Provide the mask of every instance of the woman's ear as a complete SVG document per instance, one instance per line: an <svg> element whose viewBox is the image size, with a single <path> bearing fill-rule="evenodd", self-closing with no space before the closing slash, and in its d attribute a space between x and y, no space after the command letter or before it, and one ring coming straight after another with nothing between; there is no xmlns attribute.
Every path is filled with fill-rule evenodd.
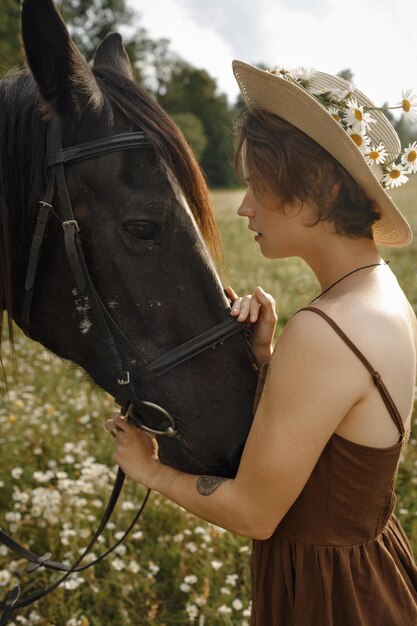
<svg viewBox="0 0 417 626"><path fill-rule="evenodd" d="M85 108L96 110L100 109L102 102L102 95L89 66L87 62L72 40L59 12L52 0L24 0L22 7L22 31L24 46L28 63L44 100L59 113L79 113Z"/></svg>

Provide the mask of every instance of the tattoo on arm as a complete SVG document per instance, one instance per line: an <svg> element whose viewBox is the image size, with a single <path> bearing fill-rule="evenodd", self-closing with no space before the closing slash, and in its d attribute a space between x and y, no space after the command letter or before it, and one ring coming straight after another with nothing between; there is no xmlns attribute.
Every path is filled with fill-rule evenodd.
<svg viewBox="0 0 417 626"><path fill-rule="evenodd" d="M206 475L198 476L197 483L197 489L200 494L204 496L211 495L221 484L227 480L227 478Z"/></svg>

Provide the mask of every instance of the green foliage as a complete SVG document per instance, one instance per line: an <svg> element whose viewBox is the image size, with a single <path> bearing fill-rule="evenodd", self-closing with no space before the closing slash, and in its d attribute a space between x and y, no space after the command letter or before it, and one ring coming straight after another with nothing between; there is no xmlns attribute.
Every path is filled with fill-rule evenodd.
<svg viewBox="0 0 417 626"><path fill-rule="evenodd" d="M158 99L166 111L171 114L187 112L191 112L201 120L208 142L201 158L201 164L212 187L231 186L234 180L230 164L233 148L233 141L231 131L234 116L225 95L217 93L217 83L205 70L195 68L183 62L179 62L174 69L169 82L166 87L166 93Z"/></svg>
<svg viewBox="0 0 417 626"><path fill-rule="evenodd" d="M20 4L19 0L0 0L0 77L12 67L23 62L23 54L22 50L19 24L20 14Z"/></svg>
<svg viewBox="0 0 417 626"><path fill-rule="evenodd" d="M190 144L197 159L200 159L207 145L207 139L202 122L197 116L192 113L174 113L171 117L181 130L183 133L188 143Z"/></svg>

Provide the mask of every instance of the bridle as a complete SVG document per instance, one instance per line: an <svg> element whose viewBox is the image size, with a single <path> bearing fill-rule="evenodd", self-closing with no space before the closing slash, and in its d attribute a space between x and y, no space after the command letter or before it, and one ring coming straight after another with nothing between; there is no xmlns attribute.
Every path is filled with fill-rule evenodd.
<svg viewBox="0 0 417 626"><path fill-rule="evenodd" d="M62 148L62 135L61 120L54 115L47 126L47 188L44 197L39 203L39 210L30 249L25 285L25 292L21 315L21 326L25 333L30 337L30 316L37 272L48 221L52 211L58 216L63 228L66 254L78 293L87 297L97 327L102 350L107 356L119 388L115 400L134 425L156 436L181 437L174 417L165 409L157 404L138 398L128 369L124 364L128 358L140 364L139 371L143 377L154 377L161 374L243 330L247 330L246 326L230 316L219 324L169 351L152 362L148 363L115 322L96 290L85 260L81 242L79 225L74 216L67 186L64 166L69 163L78 162L122 150L136 149L152 144L144 132L123 133L66 148ZM150 494L149 489L140 508L123 536L110 548L96 559L86 565L80 565L103 531L113 511L122 488L125 476L119 467L111 495L99 526L79 558L72 566L52 560L50 554L38 555L24 547L0 529L0 541L18 556L31 562L28 573L40 567L66 573L52 584L37 590L25 598L20 599L20 586L14 587L0 606L3 612L0 618L0 626L5 626L16 609L25 607L53 591L71 574L95 565L122 543L141 515ZM163 430L154 429L144 424L140 414L141 405L154 411L164 419L167 425Z"/></svg>

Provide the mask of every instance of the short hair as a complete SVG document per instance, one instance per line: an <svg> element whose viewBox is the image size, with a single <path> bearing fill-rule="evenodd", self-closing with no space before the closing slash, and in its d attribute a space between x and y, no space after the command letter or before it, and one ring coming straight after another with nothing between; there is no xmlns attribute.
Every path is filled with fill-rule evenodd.
<svg viewBox="0 0 417 626"><path fill-rule="evenodd" d="M313 202L316 212L316 219L312 225L325 221L332 222L336 233L352 237L362 237L373 238L372 226L380 217L375 201L369 199L360 186L339 162L316 142L292 124L275 115L259 109L254 109L243 113L236 126L235 170L239 179L243 179L242 156L243 147L245 151L245 160L252 185L255 192L267 188L277 196L281 208L285 211L285 204L296 200ZM332 192L335 183L340 183L336 195Z"/></svg>

